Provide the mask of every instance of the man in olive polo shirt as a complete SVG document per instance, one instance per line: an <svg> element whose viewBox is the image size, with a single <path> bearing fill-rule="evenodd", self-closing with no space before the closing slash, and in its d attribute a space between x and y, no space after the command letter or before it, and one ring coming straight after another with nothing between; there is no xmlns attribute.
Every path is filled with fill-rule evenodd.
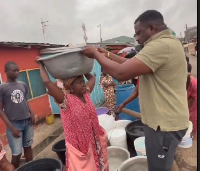
<svg viewBox="0 0 200 171"><path fill-rule="evenodd" d="M148 161L148 165L149 171L170 171L171 169L175 154L176 149L186 132L189 126L189 114L187 102L186 86L187 72L187 68L184 51L180 42L172 34L171 30L167 29L162 15L160 12L153 10L148 10L138 17L135 22L135 31L138 42L144 45L144 48L137 54L135 58L130 59L122 58L103 49L96 50L94 47L87 47L82 53L90 58L95 58L100 64L106 72L119 81L125 81L138 76L140 77L139 93L140 104L142 116L142 121L144 124L146 152Z"/></svg>

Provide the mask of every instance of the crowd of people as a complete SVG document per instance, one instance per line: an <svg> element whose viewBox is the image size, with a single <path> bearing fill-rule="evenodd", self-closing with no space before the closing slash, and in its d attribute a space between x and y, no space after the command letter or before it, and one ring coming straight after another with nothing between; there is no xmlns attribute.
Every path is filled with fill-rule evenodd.
<svg viewBox="0 0 200 171"><path fill-rule="evenodd" d="M135 90L129 99L128 99L117 108L117 114L131 101L139 95L141 111L141 118L144 125L146 153L147 157L149 171L171 171L177 146L181 141L189 126L189 118L193 123L194 138L196 134L197 108L197 80L190 75L191 69L188 59L186 63L185 54L182 45L172 34L164 22L164 19L161 13L155 10L148 10L140 15L135 21L135 31L138 42L144 46L140 52L135 54L134 58L122 58L102 48L87 47L81 52L87 57L96 59L102 67L102 74L100 84L104 91L107 105L112 115L116 115L115 106L116 106L114 89L116 85L113 78L119 81L125 81L137 79ZM67 150L66 155L66 171L73 171L85 170L92 171L108 171L107 137L105 131L99 124L95 107L91 100L90 95L95 85L95 77L90 73L69 78L62 80L63 85L61 89L56 83L51 81L45 68L43 63L38 61L39 57L36 60L40 67L40 72L42 80L48 91L60 108ZM23 149L27 163L33 159L32 151L33 135L33 125L35 122L34 115L27 101L26 96L28 92L27 86L22 82L17 81L19 74L19 68L15 62L8 62L5 66L5 70L7 77L7 82L0 85L0 116L7 126L7 136L12 154L12 160L10 164L6 158L2 144L0 144L0 169L3 171L11 171L19 167L21 154ZM83 81L85 76L87 82Z"/></svg>

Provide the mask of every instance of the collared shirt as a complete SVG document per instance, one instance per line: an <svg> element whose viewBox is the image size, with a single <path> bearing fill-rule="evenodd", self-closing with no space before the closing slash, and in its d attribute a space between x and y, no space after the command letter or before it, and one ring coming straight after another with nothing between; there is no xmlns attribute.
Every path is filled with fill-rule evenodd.
<svg viewBox="0 0 200 171"><path fill-rule="evenodd" d="M140 96L140 104L142 116L142 122L157 131L158 125L162 131L177 131L185 129L189 127L189 113L188 108L186 88L187 72L187 66L185 58L185 54L181 44L179 40L174 37L169 29L163 31L158 33L145 42L145 47L135 56L150 68L153 72L152 74L148 74L140 76L139 94Z"/></svg>

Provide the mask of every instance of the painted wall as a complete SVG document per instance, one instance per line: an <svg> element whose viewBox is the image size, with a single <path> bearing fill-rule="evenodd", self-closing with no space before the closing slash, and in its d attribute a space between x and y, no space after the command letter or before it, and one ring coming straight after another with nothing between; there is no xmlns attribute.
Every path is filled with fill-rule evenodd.
<svg viewBox="0 0 200 171"><path fill-rule="evenodd" d="M4 82L6 81L6 76L4 72L4 67L5 63L9 61L13 61L17 63L20 69L21 70L25 70L34 69L38 68L38 66L35 62L35 57L39 55L39 53L38 49L32 49L18 48L4 47L0 47L0 72L2 79L3 83ZM29 103L33 111L36 116L36 121L40 122L39 121L44 119L46 115L50 114L51 112L51 110L48 95L45 95L29 100ZM0 118L0 136L2 137L4 144L7 142L6 138L5 129L6 129L5 125Z"/></svg>

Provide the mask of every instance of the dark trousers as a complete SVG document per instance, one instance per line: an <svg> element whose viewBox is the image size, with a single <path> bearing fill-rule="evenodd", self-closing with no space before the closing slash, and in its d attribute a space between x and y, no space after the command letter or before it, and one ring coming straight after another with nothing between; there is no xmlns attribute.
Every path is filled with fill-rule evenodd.
<svg viewBox="0 0 200 171"><path fill-rule="evenodd" d="M146 152L148 164L148 171L171 171L172 166L175 155L176 150L178 145L182 140L187 131L187 129L178 131L170 132L162 132L158 126L158 129L156 131L146 125L144 125L145 139Z"/></svg>

